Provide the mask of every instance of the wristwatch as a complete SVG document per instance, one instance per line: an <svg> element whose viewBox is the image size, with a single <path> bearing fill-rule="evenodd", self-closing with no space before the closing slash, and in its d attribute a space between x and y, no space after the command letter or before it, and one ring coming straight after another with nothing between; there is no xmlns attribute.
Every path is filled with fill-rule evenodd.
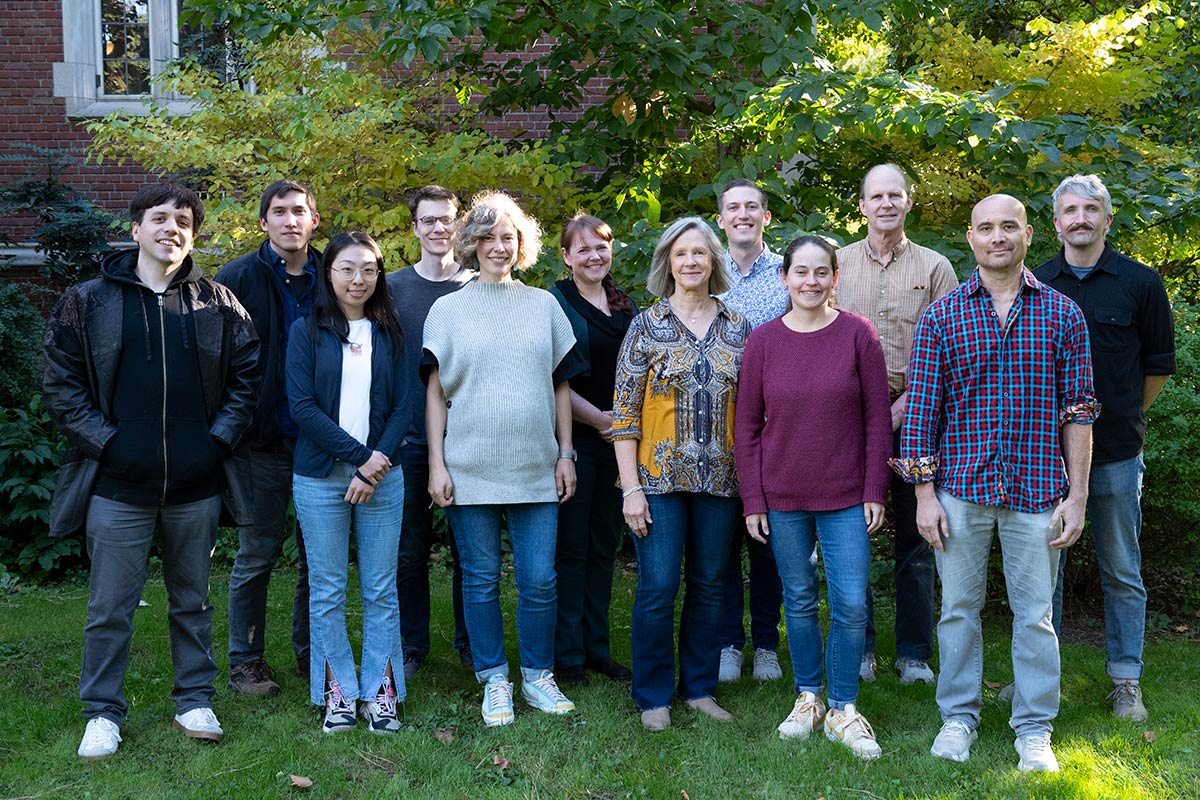
<svg viewBox="0 0 1200 800"><path fill-rule="evenodd" d="M577 450L571 450L569 451L561 451L557 454L559 459L568 459L574 462L577 461Z"/></svg>

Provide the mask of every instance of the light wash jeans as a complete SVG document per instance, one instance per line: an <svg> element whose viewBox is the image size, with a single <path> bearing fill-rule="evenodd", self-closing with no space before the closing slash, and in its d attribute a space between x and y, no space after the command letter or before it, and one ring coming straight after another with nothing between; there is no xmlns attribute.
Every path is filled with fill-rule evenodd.
<svg viewBox="0 0 1200 800"><path fill-rule="evenodd" d="M378 484L374 494L367 503L352 505L343 500L355 470L355 466L335 461L328 478L293 476L293 496L299 521L304 533L308 555L311 650L310 665L310 701L323 706L326 662L346 699L374 698L390 663L398 701L406 697L396 583L396 570L404 494L403 472L393 468ZM353 520L363 612L361 681L355 673L355 661L347 631L345 615L350 529Z"/></svg>
<svg viewBox="0 0 1200 800"><path fill-rule="evenodd" d="M857 702L859 666L863 654L867 619L867 591L870 567L870 546L862 504L836 511L794 512L767 511L771 533L769 538L783 586L784 609L796 691L821 694L823 643L818 615L819 583L811 555L818 536L824 562L830 614L830 624L824 669L829 682L829 707L837 708Z"/></svg>
<svg viewBox="0 0 1200 800"><path fill-rule="evenodd" d="M1139 454L1127 460L1091 465L1087 511L1090 531L1100 571L1104 602L1107 660L1106 669L1109 676L1118 680L1140 679L1143 667L1142 660L1147 597L1141 574L1140 536L1142 523L1140 504L1144 470L1143 455ZM1054 629L1061 633L1062 605L1062 574L1067 558L1063 550L1059 568L1059 579L1054 598Z"/></svg>
<svg viewBox="0 0 1200 800"><path fill-rule="evenodd" d="M958 720L976 729L982 705L983 645L980 611L984 603L989 552L994 534L999 534L1009 604L1013 614L1012 635L1012 660L1015 688L1010 725L1018 736L1052 729L1052 720L1057 716L1060 698L1060 666L1058 641L1050 618L1060 553L1047 545L1056 535L1050 528L1051 511L1035 514L969 503L938 489L937 496L946 512L949 529L944 551L937 553L937 565L942 584L942 613L937 627L941 668L935 696L944 721Z"/></svg>
<svg viewBox="0 0 1200 800"><path fill-rule="evenodd" d="M519 650L523 676L529 677L553 667L553 649L556 609L555 549L556 545L558 508L556 502L500 505L449 505L446 510L457 545L463 574L463 598L465 615L477 679L483 684L494 675L508 676L509 671L504 644L504 624L500 605L501 549L500 526L502 513L506 519L512 551L518 595L516 623Z"/></svg>

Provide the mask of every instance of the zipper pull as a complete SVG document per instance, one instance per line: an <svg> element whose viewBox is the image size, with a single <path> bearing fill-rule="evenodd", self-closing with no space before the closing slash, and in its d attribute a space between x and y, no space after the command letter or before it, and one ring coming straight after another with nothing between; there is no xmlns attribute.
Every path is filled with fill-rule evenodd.
<svg viewBox="0 0 1200 800"><path fill-rule="evenodd" d="M164 306L164 298L163 294L156 294L158 306L162 309Z"/></svg>

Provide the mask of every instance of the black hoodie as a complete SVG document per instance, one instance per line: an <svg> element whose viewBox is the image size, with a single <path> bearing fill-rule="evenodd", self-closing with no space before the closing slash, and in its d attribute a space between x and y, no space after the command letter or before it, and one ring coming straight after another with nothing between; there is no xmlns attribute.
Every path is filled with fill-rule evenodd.
<svg viewBox="0 0 1200 800"><path fill-rule="evenodd" d="M135 273L138 252L133 250L106 257L101 270L104 277L122 286L121 348L113 383L112 412L117 431L102 450L99 475L94 491L99 496L134 505L177 505L216 496L221 490L221 449L210 434L192 303L199 274L188 259L161 295L144 285Z"/></svg>

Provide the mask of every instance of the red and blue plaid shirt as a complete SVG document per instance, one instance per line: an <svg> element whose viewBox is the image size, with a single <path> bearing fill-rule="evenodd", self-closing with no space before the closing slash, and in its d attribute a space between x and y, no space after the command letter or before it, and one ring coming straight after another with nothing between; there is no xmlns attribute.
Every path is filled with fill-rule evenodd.
<svg viewBox="0 0 1200 800"><path fill-rule="evenodd" d="M969 280L928 307L918 322L909 367L908 395L900 457L891 466L909 483L936 482L939 488L967 502L1033 513L1048 511L1066 492L1068 482L1061 449L1060 431L1062 424L1091 424L1100 412L1094 390L1087 328L1084 316L1076 304L1022 269L1022 286L1002 327L976 270Z"/></svg>

